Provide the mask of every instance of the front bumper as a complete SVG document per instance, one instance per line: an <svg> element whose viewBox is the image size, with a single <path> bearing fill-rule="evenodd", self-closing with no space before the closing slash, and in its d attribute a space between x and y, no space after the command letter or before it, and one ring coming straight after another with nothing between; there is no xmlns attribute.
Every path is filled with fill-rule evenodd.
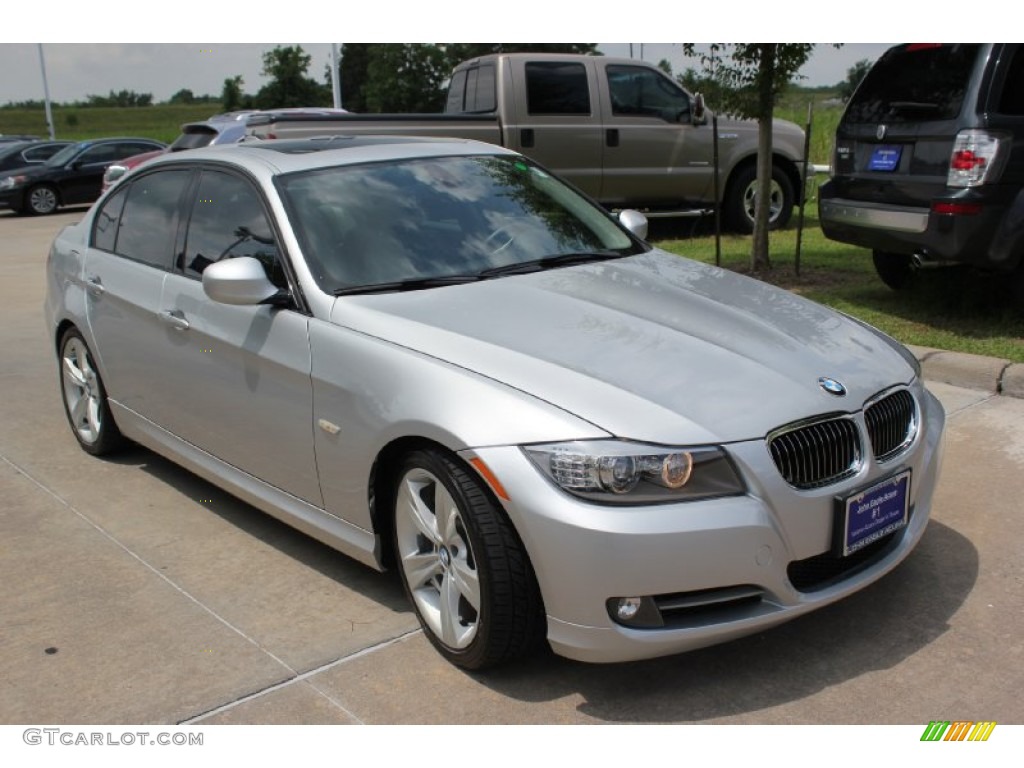
<svg viewBox="0 0 1024 768"><path fill-rule="evenodd" d="M854 477L820 490L798 491L786 485L773 464L763 439L726 446L749 488L745 495L689 503L639 507L611 507L584 502L563 492L542 476L517 446L488 448L465 453L483 459L512 496L505 506L532 560L547 611L548 639L553 649L562 656L589 662L617 662L644 659L696 649L761 631L833 602L876 581L906 558L923 535L930 513L940 462L944 415L941 405L918 384L913 389L921 410L921 427L910 449L881 465L869 459ZM851 566L841 574L829 569L834 500L909 468L912 472L910 523L862 557L850 558ZM656 629L635 629L615 622L608 611L610 598L655 596L665 608L666 625ZM807 583L802 569L823 565L828 576L818 583Z"/></svg>

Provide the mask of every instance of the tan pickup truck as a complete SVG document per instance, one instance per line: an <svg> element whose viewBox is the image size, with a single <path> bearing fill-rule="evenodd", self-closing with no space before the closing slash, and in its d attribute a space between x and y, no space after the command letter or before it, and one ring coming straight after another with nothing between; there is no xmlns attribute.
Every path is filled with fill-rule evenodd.
<svg viewBox="0 0 1024 768"><path fill-rule="evenodd" d="M355 114L339 117L308 117L272 113L249 120L248 134L261 138L291 138L345 134L394 134L471 138L501 145L527 155L562 176L608 208L638 208L653 216L712 210L714 200L712 119L700 95L691 95L659 69L641 61L585 55L495 54L463 62L453 71L444 114ZM720 198L725 222L737 231L752 231L757 129L756 122L718 118ZM795 124L776 120L773 133L773 177L770 221L774 229L786 225L800 193L804 132Z"/></svg>

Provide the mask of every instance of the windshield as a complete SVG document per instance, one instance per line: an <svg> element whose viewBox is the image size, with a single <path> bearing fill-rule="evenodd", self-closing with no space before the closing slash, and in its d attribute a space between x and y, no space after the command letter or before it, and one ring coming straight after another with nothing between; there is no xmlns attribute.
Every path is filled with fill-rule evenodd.
<svg viewBox="0 0 1024 768"><path fill-rule="evenodd" d="M644 250L604 211L542 169L515 155L416 159L352 166L341 166L285 176L279 182L294 229L313 272L323 290L333 293L358 287L458 277L480 279L518 271L515 266L552 260L550 265L579 263L568 256L608 258L638 253Z"/></svg>
<svg viewBox="0 0 1024 768"><path fill-rule="evenodd" d="M187 126L183 129L183 133L170 145L170 151L174 152L182 150L201 148L210 145L217 136L217 130L211 127L203 126Z"/></svg>
<svg viewBox="0 0 1024 768"><path fill-rule="evenodd" d="M73 157L88 144L70 144L62 149L46 161L45 165L53 167L63 166L73 158Z"/></svg>

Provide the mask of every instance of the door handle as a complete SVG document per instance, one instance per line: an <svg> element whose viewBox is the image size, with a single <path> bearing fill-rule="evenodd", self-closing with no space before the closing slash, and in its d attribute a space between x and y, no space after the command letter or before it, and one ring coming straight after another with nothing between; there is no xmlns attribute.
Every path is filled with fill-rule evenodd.
<svg viewBox="0 0 1024 768"><path fill-rule="evenodd" d="M99 276L95 275L89 275L85 280L87 291L95 297L100 297L105 293L105 289Z"/></svg>
<svg viewBox="0 0 1024 768"><path fill-rule="evenodd" d="M180 310L164 310L159 313L159 317L161 321L169 325L176 330L181 331L188 330L191 325Z"/></svg>
<svg viewBox="0 0 1024 768"><path fill-rule="evenodd" d="M534 129L530 128L525 128L520 130L520 146L526 148L532 148L535 144L535 138Z"/></svg>
<svg viewBox="0 0 1024 768"><path fill-rule="evenodd" d="M619 130L612 128L606 130L606 144L610 147L619 147Z"/></svg>

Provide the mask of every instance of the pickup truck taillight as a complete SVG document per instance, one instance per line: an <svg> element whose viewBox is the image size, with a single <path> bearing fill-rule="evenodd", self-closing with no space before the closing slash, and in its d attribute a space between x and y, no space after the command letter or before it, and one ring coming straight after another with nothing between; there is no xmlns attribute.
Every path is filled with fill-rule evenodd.
<svg viewBox="0 0 1024 768"><path fill-rule="evenodd" d="M979 186L993 179L996 173L994 169L998 161L1001 138L979 128L960 131L955 140L951 155L947 179L947 185L951 187L964 188Z"/></svg>

